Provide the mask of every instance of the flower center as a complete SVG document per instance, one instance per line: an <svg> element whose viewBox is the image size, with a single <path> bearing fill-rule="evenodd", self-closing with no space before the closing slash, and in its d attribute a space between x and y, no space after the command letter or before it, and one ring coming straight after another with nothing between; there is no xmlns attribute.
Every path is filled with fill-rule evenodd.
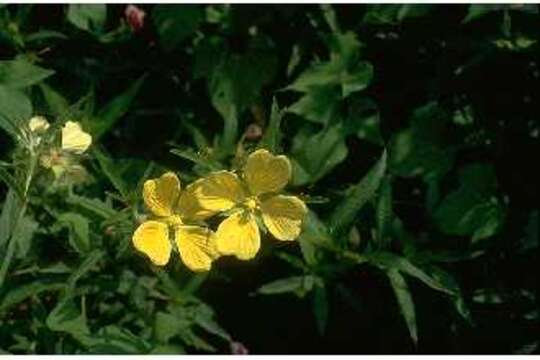
<svg viewBox="0 0 540 360"><path fill-rule="evenodd" d="M248 197L244 202L244 206L249 210L253 211L258 208L258 201L256 197Z"/></svg>
<svg viewBox="0 0 540 360"><path fill-rule="evenodd" d="M173 227L181 225L183 225L183 223L179 215L173 215L166 218L165 221L168 225Z"/></svg>

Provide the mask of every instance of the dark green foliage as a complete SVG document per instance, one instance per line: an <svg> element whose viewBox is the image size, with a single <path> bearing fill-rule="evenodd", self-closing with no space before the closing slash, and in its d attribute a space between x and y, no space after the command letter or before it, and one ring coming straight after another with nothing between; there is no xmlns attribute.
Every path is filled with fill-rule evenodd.
<svg viewBox="0 0 540 360"><path fill-rule="evenodd" d="M538 353L538 177L534 168L539 136L538 107L538 4L420 5L416 4L298 5L141 5L126 17L126 5L96 4L50 5L0 5L0 353L43 354L140 354L227 353L237 340L254 353ZM140 191L145 180L172 169L185 185L211 171L239 167L245 154L260 147L290 157L294 176L286 191L300 196L310 208L297 242L279 242L264 233L260 254L250 263L227 257L216 260L210 273L194 274L184 267L175 253L166 268L157 268L131 246L132 233L145 216ZM34 115L45 116L57 131L66 120L78 121L93 137L93 146L81 158L84 182L61 182L42 166L41 149L30 135L27 121ZM59 138L47 139L58 146Z"/></svg>

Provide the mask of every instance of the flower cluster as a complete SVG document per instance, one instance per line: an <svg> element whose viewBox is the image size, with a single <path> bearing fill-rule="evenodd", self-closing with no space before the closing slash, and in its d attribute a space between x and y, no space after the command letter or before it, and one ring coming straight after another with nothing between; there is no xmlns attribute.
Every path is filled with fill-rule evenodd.
<svg viewBox="0 0 540 360"><path fill-rule="evenodd" d="M87 176L86 169L78 163L78 157L84 153L90 146L92 142L92 136L84 131L79 122L67 121L63 126L60 132L55 131L57 128L52 127L45 117L39 116L34 116L28 122L30 144L34 148L39 148L41 166L51 170L57 180L69 178L71 182L76 182L83 181Z"/></svg>
<svg viewBox="0 0 540 360"><path fill-rule="evenodd" d="M190 184L182 191L179 179L173 172L167 172L159 178L146 181L143 190L144 201L154 218L141 224L133 234L133 243L135 248L145 254L154 264L162 266L168 263L174 244L184 264L193 271L206 271L210 269L212 261L222 255L233 255L242 260L248 260L254 258L260 247L260 230L266 228L277 240L288 241L296 239L300 234L307 207L298 197L281 194L291 177L291 164L285 155L277 156L262 148L249 155L241 172L223 171L214 172ZM214 232L204 222L214 216L225 216Z"/></svg>

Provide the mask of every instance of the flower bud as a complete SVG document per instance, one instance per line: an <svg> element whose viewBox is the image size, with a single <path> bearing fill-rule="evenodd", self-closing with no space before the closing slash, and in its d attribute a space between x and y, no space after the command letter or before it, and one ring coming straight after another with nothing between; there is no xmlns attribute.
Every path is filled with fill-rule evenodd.
<svg viewBox="0 0 540 360"><path fill-rule="evenodd" d="M249 352L247 348L241 343L239 342L231 342L230 346L231 350L231 354L236 355L245 355L249 354Z"/></svg>
<svg viewBox="0 0 540 360"><path fill-rule="evenodd" d="M134 32L140 31L144 26L144 19L146 15L145 11L134 5L128 5L125 10L125 16L128 23Z"/></svg>
<svg viewBox="0 0 540 360"><path fill-rule="evenodd" d="M257 140L261 138L263 134L263 131L260 125L253 123L246 128L245 133L245 139L249 141L253 141Z"/></svg>

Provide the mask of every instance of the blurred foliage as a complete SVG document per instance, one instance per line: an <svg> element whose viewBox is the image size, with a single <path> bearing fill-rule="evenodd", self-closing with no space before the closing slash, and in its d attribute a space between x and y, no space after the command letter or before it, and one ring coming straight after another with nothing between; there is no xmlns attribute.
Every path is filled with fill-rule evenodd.
<svg viewBox="0 0 540 360"><path fill-rule="evenodd" d="M538 149L538 5L411 5L146 5L136 6L89 4L53 5L0 5L0 10L0 349L1 353L126 354L251 351L257 353L538 353L538 277L534 267L538 260L538 179L531 159ZM287 154L293 162L293 186L311 208L298 243L265 242L256 260L246 263L222 257L208 274L193 274L178 261L160 270L134 251L130 238L142 216L141 187L144 180L174 169L185 183L214 170L235 166L245 153L260 147ZM79 121L94 139L93 147L79 159L85 170L76 178L55 179L39 165L44 145L35 143L26 123L33 115L44 115L56 130L67 120Z"/></svg>

